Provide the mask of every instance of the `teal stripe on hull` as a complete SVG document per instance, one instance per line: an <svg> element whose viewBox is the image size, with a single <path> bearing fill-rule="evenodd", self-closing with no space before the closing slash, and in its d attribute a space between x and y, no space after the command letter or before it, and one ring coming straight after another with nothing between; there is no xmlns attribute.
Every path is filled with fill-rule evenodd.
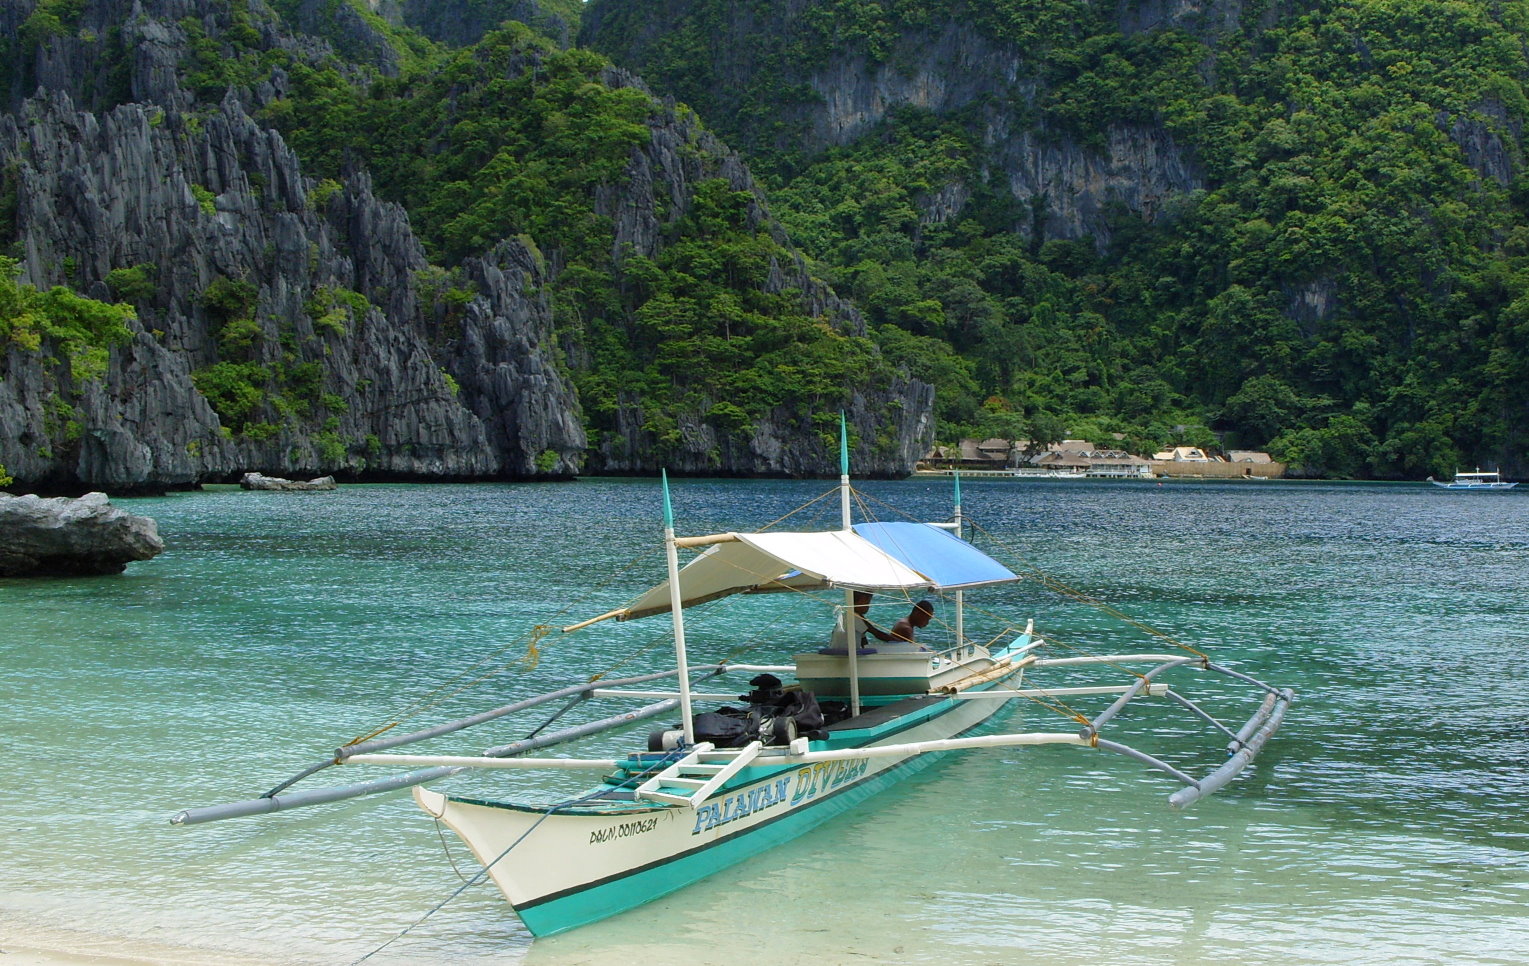
<svg viewBox="0 0 1529 966"><path fill-rule="evenodd" d="M797 837L823 823L850 810L872 796L935 762L942 754L916 756L836 794L697 851L574 893L515 911L535 937L548 936L585 925L644 904Z"/></svg>

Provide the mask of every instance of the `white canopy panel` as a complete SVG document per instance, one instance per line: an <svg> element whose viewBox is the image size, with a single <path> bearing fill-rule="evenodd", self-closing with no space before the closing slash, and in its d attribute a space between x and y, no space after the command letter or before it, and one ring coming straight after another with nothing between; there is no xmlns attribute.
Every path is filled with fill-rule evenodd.
<svg viewBox="0 0 1529 966"><path fill-rule="evenodd" d="M679 571L682 606L687 607L732 594L788 587L779 581L790 576L789 587L802 590L834 587L867 590L920 590L935 586L930 580L852 531L726 534ZM666 581L652 588L616 614L624 620L670 611L670 584Z"/></svg>

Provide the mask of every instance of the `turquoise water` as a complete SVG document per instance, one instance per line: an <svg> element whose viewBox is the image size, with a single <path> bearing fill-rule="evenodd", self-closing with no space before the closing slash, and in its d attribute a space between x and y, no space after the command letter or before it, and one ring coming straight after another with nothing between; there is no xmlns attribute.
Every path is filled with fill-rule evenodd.
<svg viewBox="0 0 1529 966"><path fill-rule="evenodd" d="M114 579L0 582L0 830L0 944L58 945L167 962L352 963L413 927L367 963L641 963L1349 963L1524 963L1529 931L1529 493L1459 494L1418 486L966 482L967 515L1019 558L1247 672L1296 689L1301 697L1255 768L1222 794L1181 813L1166 806L1173 784L1126 759L1063 748L991 751L950 758L823 829L640 910L551 940L533 942L490 885L473 886L426 918L476 866L402 794L187 829L167 824L179 808L250 798L440 690L500 670L408 726L563 685L648 648L618 673L664 666L663 621L600 625L598 632L545 638L535 671L513 668L535 623L568 623L612 608L662 576L653 482L610 480L534 486L353 486L328 494L260 494L225 488L117 504L157 518L169 550ZM825 490L825 483L679 481L674 497L680 531L759 527ZM778 598L749 598L696 616L693 660L736 654L778 663L786 650L756 643L826 633L822 614L793 619ZM1059 641L1096 651L1162 649L1164 645L1094 610L1025 582L979 603L1035 620ZM929 519L949 511L944 483L867 483L867 496ZM1153 705L1122 729L1168 756L1202 732ZM466 753L521 736L536 720L430 744L427 749ZM1005 723L1021 730L1065 730L1068 723L1027 705ZM561 776L533 780L530 797L553 801L581 782ZM833 526L838 507L827 500L792 521ZM446 788L491 792L499 778L463 775Z"/></svg>

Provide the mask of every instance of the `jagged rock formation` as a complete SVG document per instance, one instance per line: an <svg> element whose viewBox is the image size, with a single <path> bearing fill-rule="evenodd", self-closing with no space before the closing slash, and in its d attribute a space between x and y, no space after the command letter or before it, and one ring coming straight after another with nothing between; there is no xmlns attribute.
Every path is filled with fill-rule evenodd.
<svg viewBox="0 0 1529 966"><path fill-rule="evenodd" d="M24 282L43 288L62 283L94 299L131 301L138 314L128 343L112 346L105 375L81 377L65 364L59 344L0 347L7 373L0 385L0 462L24 489L149 491L236 477L251 466L290 477L332 472L348 479L473 479L567 477L585 468L613 472L656 469L662 460L639 430L588 452L578 399L553 335L551 301L560 265L532 250L535 242L507 239L448 273L429 264L402 208L377 199L364 169L324 183L305 174L296 156L261 113L292 96L280 68L252 89L230 89L212 109L204 76L193 91L186 65L206 61L201 31L239 30L265 47L312 59L339 50L381 76L397 72L397 54L355 10L298 4L295 33L266 7L207 13L193 0L91 0L70 29L42 39L34 61L8 67L12 112L0 118L0 192L16 199L11 224ZM700 141L728 181L754 191L742 160L671 109L653 128L653 143L634 154L627 182L610 186L599 202L617 225L617 251L653 252L665 221L654 199L684 206L689 196L685 167ZM700 425L679 461L687 468L739 474L832 472L831 451L809 458L818 445L785 415L758 423L751 445L713 441L715 431ZM857 397L856 422L873 425L875 408L896 409L897 439L867 428L868 473L905 473L931 440L928 386L905 379L878 398ZM804 304L845 332L864 332L858 317L797 258L771 270L771 291L799 290ZM22 24L30 7L26 0L0 0L0 24ZM445 17L445 6L419 5L418 16ZM640 86L634 77L612 71L612 85ZM120 283L123 272L138 273L130 292Z"/></svg>
<svg viewBox="0 0 1529 966"><path fill-rule="evenodd" d="M132 56L127 85L137 101L99 113L77 110L73 97L98 89L87 30L50 40L34 70L40 93L0 120L0 160L14 192L24 282L43 287L64 283L93 298L115 300L106 281L112 271L146 266L153 288L135 298L138 318L131 343L112 349L112 363L101 379L79 380L57 362L55 345L33 354L8 345L0 391L0 447L5 465L22 486L62 489L98 486L118 491L171 487L230 477L249 465L299 475L325 470L392 478L477 478L565 476L578 471L585 442L573 389L548 357L551 321L536 260L511 241L469 267L477 297L449 309L439 301L441 284L422 288L428 264L402 210L375 199L363 171L339 183L315 184L277 133L260 123L231 91L214 112L189 113L193 96L179 85L178 67L189 43L182 21L197 5L166 0L152 4L93 4L84 16L99 37L119 18ZM259 367L268 377L251 380L264 397L241 425L229 426L197 385L197 374L226 361ZM208 289L234 281L252 293L240 352L219 342L229 320L208 307ZM283 96L281 74L250 96L258 105ZM265 24L272 44L305 45ZM339 34L371 33L341 18Z"/></svg>
<svg viewBox="0 0 1529 966"><path fill-rule="evenodd" d="M854 143L899 108L914 107L940 114L971 112L987 152L986 167L975 173L978 181L1001 184L1035 216L1017 222L1012 229L1027 237L1076 239L1090 236L1102 246L1111 237L1106 212L1115 205L1153 220L1167 198L1204 187L1203 175L1191 154L1160 128L1122 123L1109 125L1101 146L1080 144L1071 133L1033 122L1041 89L1033 78L1034 62L1023 50L987 38L967 24L949 23L902 35L885 55L874 59L862 52L838 58L788 82L803 85L812 96L797 95L779 105L780 129L790 132L790 143L773 145L813 154ZM640 65L644 43L678 28L686 14L683 4L654 11L641 38L606 36L606 18L619 14L619 4L594 3L586 14L580 41ZM727 26L734 33L716 41L710 49L724 53L749 47L751 33L790 33L792 19L803 11L791 5L779 5L769 23L741 14ZM946 222L961 212L968 184L933 185L924 202L924 222ZM727 82L742 84L756 65L751 58L719 56L710 67ZM1198 9L1175 3L1176 17L1185 18Z"/></svg>
<svg viewBox="0 0 1529 966"><path fill-rule="evenodd" d="M644 429L645 415L642 400L631 396L618 412L616 430L605 433L590 454L590 468L607 473L647 473L663 467L678 473L799 477L831 475L836 471L836 444L821 439L810 415L781 407L754 421L745 435L730 433L700 417L715 399L678 419L681 441L677 449L660 449L652 432ZM614 221L617 262L629 255L657 256L666 217L658 206L680 211L687 209L696 181L721 177L734 190L754 196L748 217L751 224L772 232L783 246L790 243L764 207L763 194L743 160L701 125L693 114L680 114L669 101L662 121L651 126L651 140L635 151L623 183L601 192L595 209ZM855 393L845 407L858 442L852 457L858 476L902 476L928 451L934 441L933 387L902 376ZM770 293L798 292L807 311L845 334L864 337L867 328L859 311L811 273L804 259L797 253L789 261L773 260L763 288ZM603 80L611 86L648 90L634 74L618 69L606 71Z"/></svg>
<svg viewBox="0 0 1529 966"><path fill-rule="evenodd" d="M68 95L48 92L24 105L28 124L0 117L0 162L16 166L24 280L42 287L66 281L92 298L111 299L105 280L113 269L153 265L155 291L139 301L135 339L119 350L105 380L76 384L49 368L47 359L10 348L7 380L0 388L0 438L17 441L5 464L17 479L44 486L164 487L228 476L250 465L299 475L324 470L401 477L489 478L572 474L585 443L573 391L546 356L551 316L544 297L524 294L540 283L533 260L508 242L494 254L499 267L473 269L479 293L463 310L459 338L442 338L445 310L418 287L428 264L402 210L373 198L364 172L319 194L279 135L255 122L232 95L205 120L142 104L122 105L102 115L76 111ZM232 439L193 378L230 356L206 294L220 279L244 282L254 293L245 363L289 376L261 386L268 399ZM46 399L73 393L77 440L64 439L48 424ZM276 418L279 406L306 406L315 417L306 428Z"/></svg>
<svg viewBox="0 0 1529 966"><path fill-rule="evenodd" d="M130 561L151 559L165 549L154 520L112 507L104 493L94 492L77 499L0 495L0 577L33 576L80 576L122 573Z"/></svg>

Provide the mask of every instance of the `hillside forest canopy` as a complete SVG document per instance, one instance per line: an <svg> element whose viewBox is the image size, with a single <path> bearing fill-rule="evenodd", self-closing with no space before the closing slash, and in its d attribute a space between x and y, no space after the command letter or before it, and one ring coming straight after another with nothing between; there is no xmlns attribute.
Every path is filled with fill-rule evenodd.
<svg viewBox="0 0 1529 966"><path fill-rule="evenodd" d="M1509 4L1421 0L1305 2L1247 11L1240 26L1212 31L1172 27L1122 34L1114 5L1029 0L811 3L794 30L754 36L748 71L734 72L708 41L736 20L735 4L696 0L656 38L638 28L636 7L597 0L600 48L691 105L732 143L745 147L789 233L866 312L883 349L938 386L942 437L1125 433L1138 452L1213 429L1226 447L1266 448L1310 475L1416 478L1475 462L1521 463L1526 412L1526 199L1522 148L1527 11ZM1109 214L1107 237L1051 238L1040 210L1009 195L983 122L995 109L984 102L941 114L904 106L850 145L814 149L793 135L790 121L818 96L805 82L826 64L855 59L906 71L910 35L932 41L953 23L1026 53L1034 95L999 112L1048 138L1102 151L1112 124L1166 131L1201 167L1203 187L1174 197L1152 221L1123 208ZM931 221L930 200L955 186L968 199L955 216ZM779 3L749 5L781 16Z"/></svg>
<svg viewBox="0 0 1529 966"><path fill-rule="evenodd" d="M183 82L202 110L282 73L286 95L260 103L257 116L280 131L316 180L369 170L379 195L405 205L447 295L466 296L454 266L505 237L520 237L546 260L558 337L594 441L613 428L623 405L640 398L660 446L676 442L685 412L739 434L772 407L793 404L830 415L854 391L888 384L899 367L935 386L939 439L1121 437L1138 453L1177 443L1266 450L1308 476L1415 478L1477 463L1524 467L1529 394L1529 196L1522 153L1529 9L1479 0L1302 0L1223 21L1123 31L1114 6L1067 0L849 0L547 4L557 20L599 25L568 47L513 21L463 48L432 40L351 0L329 0L327 17L282 0L269 7L208 0L206 18L188 20ZM993 117L1041 142L1100 154L1121 124L1162 134L1193 162L1198 186L1170 197L1150 218L1121 204L1107 211L1098 235L1068 238L1049 227L1045 199L1018 199L1007 186ZM958 24L995 48L1023 51L1022 96L985 96L954 110L895 107L861 136L836 146L808 142L799 119L823 97L811 82L830 63L899 70L910 44ZM655 253L616 250L613 222L598 203L667 110L717 132L746 159L763 193L740 190L711 167L667 221ZM865 316L866 334L808 312L797 291L771 291L766 279L797 251ZM79 27L84 0L42 0L2 51L12 92L29 84L27 51ZM335 27L341 7L360 15L392 53L387 71ZM269 42L265 24L299 22L330 43L321 57ZM106 65L93 109L129 99L120 71ZM0 231L15 239L15 180L0 178ZM664 102L611 77L612 64L635 71Z"/></svg>

